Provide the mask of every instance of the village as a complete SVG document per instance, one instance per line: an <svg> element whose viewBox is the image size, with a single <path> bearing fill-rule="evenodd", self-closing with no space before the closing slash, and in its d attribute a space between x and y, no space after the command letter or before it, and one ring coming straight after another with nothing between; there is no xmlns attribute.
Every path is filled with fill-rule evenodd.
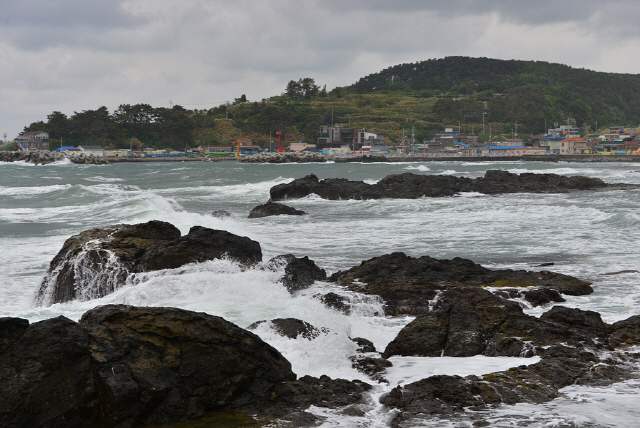
<svg viewBox="0 0 640 428"><path fill-rule="evenodd" d="M494 157L540 155L640 155L640 143L639 128L618 126L605 129L601 133L585 135L585 131L570 120L564 125L556 124L545 133L518 139L517 131L510 139L503 136L491 137L483 141L479 135L464 134L452 127L447 127L429 140L417 141L412 130L407 130L407 135L392 142L382 134L369 132L365 129L342 124L324 125L320 127L317 140L313 143L297 142L284 145L279 141L259 145L247 137L238 137L224 144L204 144L190 148L157 149L148 147L109 150L97 145L87 144L72 146L62 145L52 150L82 153L96 157L113 158L232 158L268 152L307 152L341 156L383 155L436 157L440 156L481 157ZM14 141L16 151L50 151L49 134L43 131L31 131L18 136Z"/></svg>

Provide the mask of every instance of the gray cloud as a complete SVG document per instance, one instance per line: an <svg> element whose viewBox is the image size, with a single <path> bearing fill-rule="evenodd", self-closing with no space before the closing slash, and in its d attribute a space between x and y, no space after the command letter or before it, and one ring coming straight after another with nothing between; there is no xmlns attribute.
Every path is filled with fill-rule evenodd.
<svg viewBox="0 0 640 428"><path fill-rule="evenodd" d="M640 69L640 5L637 1L555 0L524 1L440 0L349 0L191 1L165 0L3 0L0 33L1 88L0 125L12 137L32 121L43 120L54 109L68 114L105 105L112 111L121 103L145 103L168 106L169 100L187 105L224 102L244 94L252 101L281 93L289 80L308 76L330 88L352 84L359 78L397 64L455 55L555 62L607 72L638 73Z"/></svg>

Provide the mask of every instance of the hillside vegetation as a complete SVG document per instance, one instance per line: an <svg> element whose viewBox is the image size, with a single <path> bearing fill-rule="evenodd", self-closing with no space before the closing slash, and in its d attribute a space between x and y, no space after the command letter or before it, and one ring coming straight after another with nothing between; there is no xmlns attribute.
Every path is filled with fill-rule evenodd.
<svg viewBox="0 0 640 428"><path fill-rule="evenodd" d="M483 58L450 57L394 66L362 78L352 85L327 90L316 85L314 79L306 78L290 81L282 94L266 100L251 102L243 94L233 105L223 105L207 110L187 110L179 106L155 108L147 104L123 105L110 114L106 107L74 113L70 117L55 111L46 120L30 124L24 131L43 130L49 132L54 145L62 138L65 144L97 144L107 147L127 147L133 143L146 146L182 148L208 144L223 144L238 136L247 136L260 145L276 139L275 131L282 130L285 144L302 140L309 143L315 142L320 125L334 122L385 134L387 143L410 133L413 126L418 140L428 138L448 126L467 134L481 134L484 120L485 133L512 135L517 121L519 136L540 133L555 123L565 123L569 117L588 132L614 125L628 126L640 124L640 75L613 74L573 68L565 65L530 61L506 61Z"/></svg>

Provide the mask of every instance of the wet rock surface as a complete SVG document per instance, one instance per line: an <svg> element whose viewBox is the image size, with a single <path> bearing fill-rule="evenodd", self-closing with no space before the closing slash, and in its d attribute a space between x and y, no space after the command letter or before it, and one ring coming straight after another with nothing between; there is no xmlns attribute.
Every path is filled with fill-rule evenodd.
<svg viewBox="0 0 640 428"><path fill-rule="evenodd" d="M256 322L247 327L248 330L255 330L260 324L269 323L272 328L280 335L293 339L300 337L311 340L319 336L321 333L327 331L324 329L319 329L304 321L292 318L286 318L282 319L275 319L267 321L265 320Z"/></svg>
<svg viewBox="0 0 640 428"><path fill-rule="evenodd" d="M418 175L410 173L387 176L375 184L370 185L363 182L332 178L321 180L312 174L287 184L280 184L270 188L271 201L301 198L313 193L330 200L349 199L373 199L392 198L413 199L425 197L437 197L454 196L462 192L476 192L487 194L520 193L558 193L579 190L590 190L606 188L610 186L600 179L581 176L570 177L554 174L544 174L524 173L519 175L500 170L488 170L484 177L472 178L435 175Z"/></svg>
<svg viewBox="0 0 640 428"><path fill-rule="evenodd" d="M326 271L318 267L315 262L307 257L298 258L291 254L287 254L274 257L267 262L266 269L275 270L281 269L284 265L284 276L280 279L284 286L291 292L293 292L307 288L312 285L315 281L323 281L327 279Z"/></svg>
<svg viewBox="0 0 640 428"><path fill-rule="evenodd" d="M40 304L60 303L76 299L85 300L101 297L111 293L124 284L128 275L132 273L174 268L190 263L210 260L226 257L246 265L253 265L263 260L259 243L248 238L235 235L225 231L209 229L199 226L192 227L187 235L183 236L177 228L169 223L160 221L151 221L146 223L131 225L115 225L85 231L68 239L50 264L44 279L38 291L36 301Z"/></svg>
<svg viewBox="0 0 640 428"><path fill-rule="evenodd" d="M269 201L264 204L258 206L252 209L249 214L248 218L259 218L271 216L286 215L306 215L307 213L301 210L276 202Z"/></svg>
<svg viewBox="0 0 640 428"><path fill-rule="evenodd" d="M489 287L502 296L511 298L522 297L536 304L543 304L552 301L564 301L560 294L573 295L585 295L594 292L589 283L566 275L545 271L505 270L493 270L486 268L467 259L457 258L449 260L434 259L428 256L413 259L400 251L363 261L360 265L344 271L338 271L330 276L330 280L336 282L351 291L381 296L385 301L385 313L392 316L403 314L417 315L427 313L432 300L440 293L450 287L463 286ZM543 298L537 295L542 294Z"/></svg>
<svg viewBox="0 0 640 428"><path fill-rule="evenodd" d="M240 158L240 163L319 163L326 162L332 159L332 157L320 153L302 152L284 152L280 153L262 153Z"/></svg>
<svg viewBox="0 0 640 428"><path fill-rule="evenodd" d="M2 388L0 407L0 427L132 427L199 419L212 412L239 411L247 415L259 415L264 418L275 417L300 423L318 418L304 411L311 405L332 408L359 404L370 386L364 382L306 376L297 380L289 362L275 349L253 334L219 317L173 308L134 307L123 305L107 305L90 310L76 323L62 316L29 325L28 321L15 318L0 318L0 334L3 346L0 350L0 384Z"/></svg>

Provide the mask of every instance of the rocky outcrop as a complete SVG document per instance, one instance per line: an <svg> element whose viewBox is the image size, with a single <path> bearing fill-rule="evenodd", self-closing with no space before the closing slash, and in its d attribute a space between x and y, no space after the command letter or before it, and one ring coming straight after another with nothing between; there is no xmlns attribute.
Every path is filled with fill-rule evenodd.
<svg viewBox="0 0 640 428"><path fill-rule="evenodd" d="M618 354L600 359L595 354L584 349L556 345L544 351L541 360L536 363L482 376L434 376L396 388L379 400L382 404L401 411L392 427L401 421L410 425L412 419L425 414L450 414L463 411L466 407L472 410L482 410L496 404L515 404L520 402L541 403L558 397L560 388L574 384L595 385L608 384L635 376L632 363L639 358L628 355Z"/></svg>
<svg viewBox="0 0 640 428"><path fill-rule="evenodd" d="M185 264L227 257L240 263L250 265L260 262L262 258L260 244L248 238L237 236L225 231L209 229L199 226L192 227L187 235L182 236L177 228L169 223L158 221L151 221L146 223L131 225L123 224L88 230L68 239L52 261L37 294L36 301L40 304L54 304L76 299L87 300L104 296L124 285L129 274L133 273L175 268Z"/></svg>
<svg viewBox="0 0 640 428"><path fill-rule="evenodd" d="M301 152L283 152L281 153L262 153L240 158L240 163L311 163L326 162L332 158L321 153Z"/></svg>
<svg viewBox="0 0 640 428"><path fill-rule="evenodd" d="M437 197L454 196L462 192L477 192L487 194L520 193L558 193L579 190L591 190L609 187L602 179L579 176L570 177L554 174L544 174L524 173L519 175L500 170L488 170L484 177L472 178L435 175L418 175L410 173L387 176L375 184L370 185L360 181L352 181L345 179L328 179L320 180L313 174L286 184L279 184L270 189L271 200L276 201L299 198L314 194L326 199L334 200L345 199L373 199L392 198L413 199L425 197Z"/></svg>
<svg viewBox="0 0 640 428"><path fill-rule="evenodd" d="M286 215L306 215L307 213L301 210L276 202L269 201L264 204L258 206L252 209L249 214L248 218L259 218L271 216Z"/></svg>
<svg viewBox="0 0 640 428"><path fill-rule="evenodd" d="M291 293L311 286L316 281L322 281L328 279L325 270L318 267L313 260L311 260L306 256L302 258L298 258L291 254L275 256L266 264L266 268L274 271L284 267L284 275L280 280L283 284Z"/></svg>
<svg viewBox="0 0 640 428"><path fill-rule="evenodd" d="M93 154L81 152L70 152L64 151L60 152L40 151L15 151L11 152L0 152L0 162L11 162L22 161L39 165L43 165L62 161L67 159L72 162L78 164L92 164L101 165L110 163L106 158L94 156Z"/></svg>
<svg viewBox="0 0 640 428"><path fill-rule="evenodd" d="M612 325L604 323L598 313L591 311L555 306L538 318L525 314L517 303L506 300L485 290L471 287L455 287L444 291L438 297L432 309L426 314L419 316L401 330L395 339L389 343L383 354L387 358L394 355L412 356L448 356L463 357L475 355L500 356L532 356L540 353L541 348L563 343L575 346L586 346L609 350L622 343L632 343L640 338L640 330L637 330L638 320L633 317Z"/></svg>
<svg viewBox="0 0 640 428"><path fill-rule="evenodd" d="M279 334L290 339L296 339L299 337L309 340L315 339L317 337L322 333L327 331L324 329L319 329L304 321L292 318L286 318L282 319L275 319L268 321L265 320L256 322L247 327L248 330L254 330L262 324L269 323L270 327Z"/></svg>
<svg viewBox="0 0 640 428"><path fill-rule="evenodd" d="M249 414L295 421L303 427L317 419L305 411L310 405L335 408L359 403L370 386L364 382L306 376L297 380L289 362L275 349L253 334L219 317L173 308L134 307L122 305L109 305L90 310L76 323L62 316L29 325L28 321L15 318L0 318L0 384L3 390L0 405L0 426L11 428L27 427L42 428L137 427L198 419L211 412L240 411L252 422Z"/></svg>
<svg viewBox="0 0 640 428"><path fill-rule="evenodd" d="M339 271L331 275L330 279L352 291L381 296L385 301L385 311L386 315L410 314L415 315L427 313L433 299L445 289L455 286L464 286L487 287L504 297L523 297L537 304L563 300L559 294L572 295L585 295L594 292L589 283L569 276L547 271L501 270L488 269L467 259L457 258L450 260L435 259L428 256L413 258L397 252L363 261L360 265L344 271ZM539 297L540 292L546 299Z"/></svg>

